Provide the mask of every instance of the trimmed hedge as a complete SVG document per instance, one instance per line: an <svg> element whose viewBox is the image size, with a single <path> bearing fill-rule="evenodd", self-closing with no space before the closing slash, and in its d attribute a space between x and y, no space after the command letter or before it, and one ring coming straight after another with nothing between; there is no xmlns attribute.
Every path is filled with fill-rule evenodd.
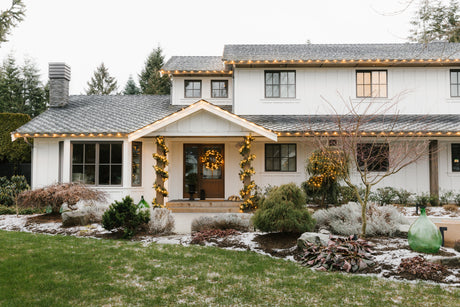
<svg viewBox="0 0 460 307"><path fill-rule="evenodd" d="M23 139L19 139L14 142L11 141L11 133L26 123L30 121L30 116L25 114L5 113L0 113L0 161L6 161L14 163L29 162L31 161L31 148ZM29 142L32 142L32 139L29 139Z"/></svg>

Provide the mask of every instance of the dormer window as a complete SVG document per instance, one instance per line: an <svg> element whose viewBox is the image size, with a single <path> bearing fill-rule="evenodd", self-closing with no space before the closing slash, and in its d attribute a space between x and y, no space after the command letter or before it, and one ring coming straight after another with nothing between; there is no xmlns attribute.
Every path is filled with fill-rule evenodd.
<svg viewBox="0 0 460 307"><path fill-rule="evenodd" d="M185 80L184 83L184 97L187 98L201 98L201 80Z"/></svg>
<svg viewBox="0 0 460 307"><path fill-rule="evenodd" d="M388 96L387 91L388 86L387 79L387 70L357 70L356 73L356 97L361 98L371 97L376 98L385 98Z"/></svg>
<svg viewBox="0 0 460 307"><path fill-rule="evenodd" d="M211 97L214 98L228 98L228 81L226 80L212 80L211 83Z"/></svg>
<svg viewBox="0 0 460 307"><path fill-rule="evenodd" d="M296 71L265 71L265 98L296 98Z"/></svg>

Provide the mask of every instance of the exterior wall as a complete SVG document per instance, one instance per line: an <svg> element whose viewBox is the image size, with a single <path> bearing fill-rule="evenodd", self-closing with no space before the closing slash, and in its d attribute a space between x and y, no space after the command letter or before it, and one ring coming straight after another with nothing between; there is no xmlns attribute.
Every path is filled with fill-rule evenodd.
<svg viewBox="0 0 460 307"><path fill-rule="evenodd" d="M345 113L344 103L350 100L355 103L362 102L363 98L356 98L356 70L388 70L388 98L367 99L364 101L373 101L380 102L393 100L398 102L397 107L401 114L451 114L460 113L460 98L450 98L450 67L435 67L431 68L423 67L375 67L341 68L326 67L324 68L316 68L278 69L280 70L296 70L296 98L292 99L276 98L264 98L264 70L277 70L270 68L237 68L234 73L234 112L241 115L256 114L284 114L288 115L297 114L333 114L332 110L328 103L332 104L339 112Z"/></svg>
<svg viewBox="0 0 460 307"><path fill-rule="evenodd" d="M454 143L460 143L460 140L449 139L447 140L443 140L439 142L439 155L438 159L439 165L439 181L440 193L451 190L455 191L460 194L460 172L452 172L452 167L451 144Z"/></svg>
<svg viewBox="0 0 460 307"><path fill-rule="evenodd" d="M32 189L40 188L52 184L57 183L59 179L59 141L62 139L50 138L35 138L34 141L32 159Z"/></svg>
<svg viewBox="0 0 460 307"><path fill-rule="evenodd" d="M226 77L206 77L202 76L196 77L179 77L175 76L172 78L171 99L171 105L189 105L203 99L211 103L218 105L232 105L233 101L233 85L232 78ZM184 98L184 80L202 80L201 98ZM211 98L211 80L228 80L228 98Z"/></svg>

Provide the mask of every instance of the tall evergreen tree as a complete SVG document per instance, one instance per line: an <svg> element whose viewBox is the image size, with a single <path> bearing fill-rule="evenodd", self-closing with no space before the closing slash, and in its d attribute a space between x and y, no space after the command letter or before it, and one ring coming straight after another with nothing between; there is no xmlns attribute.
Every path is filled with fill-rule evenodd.
<svg viewBox="0 0 460 307"><path fill-rule="evenodd" d="M86 95L107 95L114 94L118 88L117 82L115 78L110 76L109 72L104 63L100 63L102 64L98 67L96 69L93 76L89 82L87 82L88 88L86 91Z"/></svg>
<svg viewBox="0 0 460 307"><path fill-rule="evenodd" d="M27 114L31 117L35 117L46 109L48 100L46 96L45 88L40 80L39 70L31 60L26 59L24 65L20 67L16 64L15 58L10 54L4 61L0 71L0 112L13 113L20 113Z"/></svg>
<svg viewBox="0 0 460 307"><path fill-rule="evenodd" d="M7 41L6 37L10 34L12 28L16 26L19 22L23 20L24 15L25 11L25 6L21 0L12 0L11 6L7 9L0 12L0 43Z"/></svg>
<svg viewBox="0 0 460 307"><path fill-rule="evenodd" d="M436 1L422 0L419 9L411 22L413 27L410 32L409 40L421 43L427 43L433 41L437 41L460 42L460 24L459 5L457 0L451 0L448 4L444 5L440 0Z"/></svg>
<svg viewBox="0 0 460 307"><path fill-rule="evenodd" d="M139 88L136 84L131 74L125 86L123 93L125 95L137 95L141 94L141 92Z"/></svg>
<svg viewBox="0 0 460 307"><path fill-rule="evenodd" d="M146 94L165 95L170 93L171 82L168 76L166 75L161 76L160 70L164 63L164 55L162 55L162 51L161 47L158 47L152 51L146 60L144 69L141 72L139 76L139 82L142 94Z"/></svg>

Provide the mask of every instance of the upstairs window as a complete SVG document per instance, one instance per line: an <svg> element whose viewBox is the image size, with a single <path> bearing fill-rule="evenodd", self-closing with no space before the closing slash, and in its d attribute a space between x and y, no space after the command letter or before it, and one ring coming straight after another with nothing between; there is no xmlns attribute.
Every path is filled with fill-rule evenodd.
<svg viewBox="0 0 460 307"><path fill-rule="evenodd" d="M201 98L201 80L185 80L184 95L185 98Z"/></svg>
<svg viewBox="0 0 460 307"><path fill-rule="evenodd" d="M450 70L450 93L451 97L460 97L460 70Z"/></svg>
<svg viewBox="0 0 460 307"><path fill-rule="evenodd" d="M296 71L265 71L265 98L296 98Z"/></svg>
<svg viewBox="0 0 460 307"><path fill-rule="evenodd" d="M452 164L452 172L460 172L460 144L451 144L451 148Z"/></svg>
<svg viewBox="0 0 460 307"><path fill-rule="evenodd" d="M389 144L385 143L361 143L357 145L357 156L358 168L363 171L376 172L384 172L388 170L389 166Z"/></svg>
<svg viewBox="0 0 460 307"><path fill-rule="evenodd" d="M269 172L273 171L292 172L296 172L296 144L265 144L265 171Z"/></svg>
<svg viewBox="0 0 460 307"><path fill-rule="evenodd" d="M356 96L359 98L373 97L374 98L386 98L388 95L387 90L388 86L387 79L387 70L357 70L356 73Z"/></svg>
<svg viewBox="0 0 460 307"><path fill-rule="evenodd" d="M214 98L228 98L228 81L226 80L212 80L211 83L211 97Z"/></svg>

